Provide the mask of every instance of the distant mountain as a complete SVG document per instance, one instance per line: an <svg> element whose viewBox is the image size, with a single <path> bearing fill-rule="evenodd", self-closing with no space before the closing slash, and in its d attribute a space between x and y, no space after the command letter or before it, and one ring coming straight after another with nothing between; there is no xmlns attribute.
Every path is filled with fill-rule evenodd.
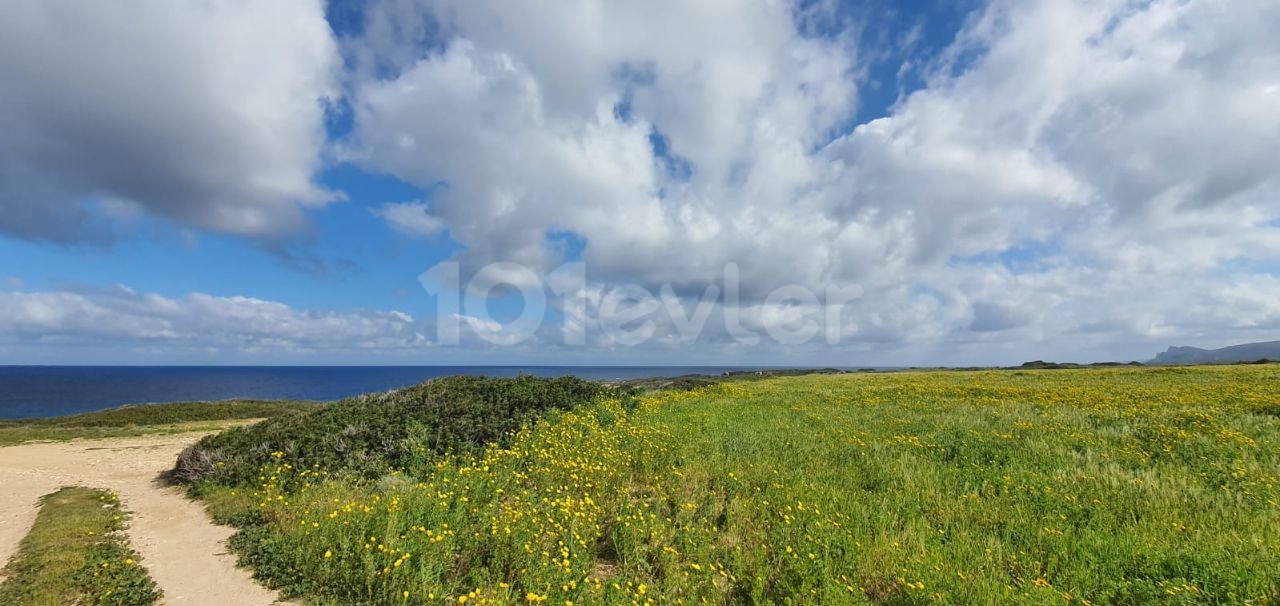
<svg viewBox="0 0 1280 606"><path fill-rule="evenodd" d="M1280 360L1280 341L1273 341L1236 345L1219 349L1209 350L1193 347L1170 347L1164 352L1158 354L1150 363L1156 364L1204 364L1250 362L1264 359L1273 360Z"/></svg>

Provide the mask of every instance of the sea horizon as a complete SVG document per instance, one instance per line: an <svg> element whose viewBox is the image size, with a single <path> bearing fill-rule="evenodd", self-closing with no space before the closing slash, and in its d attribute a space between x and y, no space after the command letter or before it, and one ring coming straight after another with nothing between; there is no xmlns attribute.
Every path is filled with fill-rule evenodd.
<svg viewBox="0 0 1280 606"><path fill-rule="evenodd" d="M884 366L856 365L837 366L815 365L772 365L768 364L728 365L660 365L626 364L595 365L589 364L563 364L559 365L537 364L79 364L0 364L0 368L433 368L437 367L450 368L650 368L690 368L807 369L829 368L836 369L891 368Z"/></svg>
<svg viewBox="0 0 1280 606"><path fill-rule="evenodd" d="M246 399L332 401L364 393L383 392L443 376L469 374L495 377L512 377L526 374L542 377L575 376L591 380L622 380L698 374L715 375L727 372L813 368L817 366L729 365L598 365L204 365L0 365L0 420L72 415L129 405ZM878 367L831 367L849 369Z"/></svg>

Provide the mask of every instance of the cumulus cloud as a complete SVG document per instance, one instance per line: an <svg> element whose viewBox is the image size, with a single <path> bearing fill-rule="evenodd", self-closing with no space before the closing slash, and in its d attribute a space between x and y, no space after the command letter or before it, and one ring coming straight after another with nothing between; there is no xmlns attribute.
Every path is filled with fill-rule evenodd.
<svg viewBox="0 0 1280 606"><path fill-rule="evenodd" d="M16 237L60 241L104 240L121 215L147 214L218 232L268 237L298 230L304 226L303 208L321 206L335 197L312 182L325 144L324 105L337 91L340 61L320 0L169 2L94 2L53 0L9 5L0 24L0 146L0 232Z"/></svg>
<svg viewBox="0 0 1280 606"><path fill-rule="evenodd" d="M788 273L807 271L772 254L781 245L820 259L823 253L810 235L822 218L786 209L816 170L807 155L856 108L855 49L846 39L802 35L792 6L776 2L744 8L738 4L605 2L550 5L532 15L498 3L410 3L383 3L375 11L397 11L399 22L416 18L438 24L448 39L439 50L412 62L392 57L393 77L368 77L354 91L356 131L349 145L352 158L422 186L447 182L431 203L474 264L506 259L544 267L559 261L552 236L565 231L587 239L585 256L595 271L652 283L674 279L703 280L718 274L725 259ZM386 31L379 30L371 48L384 47Z"/></svg>
<svg viewBox="0 0 1280 606"><path fill-rule="evenodd" d="M777 316L763 307L765 294L782 284L861 284L868 290L850 320L861 340L889 345L1089 340L1094 348L1157 339L1231 334L1243 313L1257 327L1272 321L1258 293L1275 293L1267 264L1280 257L1280 79L1280 7L1251 0L1118 0L1032 1L993 0L975 13L949 48L923 68L926 86L899 99L887 116L844 130L857 108L860 73L857 35L811 26L824 15L786 3L739 4L590 2L549 6L532 14L504 4L423 0L379 3L370 11L370 36L352 43L364 69L354 89L355 130L346 150L359 162L425 187L447 183L431 206L473 264L508 259L546 268L562 260L553 238L566 231L586 242L582 254L599 288L634 281L653 290L665 282L694 297L730 261L743 267L743 294L759 319ZM394 52L396 38L419 51ZM390 31L389 22L421 24Z"/></svg>
<svg viewBox="0 0 1280 606"><path fill-rule="evenodd" d="M1275 216L1274 196L1280 164L1280 115L1266 109L1279 100L1280 42L1248 34L1256 23L1280 24L1280 12L1270 5L1242 0L1233 2L1152 2L1139 7L1127 2L995 2L962 34L952 54L977 53L980 59L958 76L939 75L929 87L906 98L891 116L859 127L825 151L850 169L835 191L853 193L835 207L846 213L886 208L918 214L916 257L931 258L951 252L970 254L1006 248L1020 240L1074 237L1085 231L1122 230L1167 242L1166 231L1204 220L1217 222L1216 211ZM943 75L956 66L943 63Z"/></svg>

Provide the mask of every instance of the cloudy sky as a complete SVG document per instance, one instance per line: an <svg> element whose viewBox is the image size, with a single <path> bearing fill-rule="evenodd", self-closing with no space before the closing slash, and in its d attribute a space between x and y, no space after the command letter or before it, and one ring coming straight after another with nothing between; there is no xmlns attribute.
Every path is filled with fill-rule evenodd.
<svg viewBox="0 0 1280 606"><path fill-rule="evenodd" d="M1272 0L634 1L316 0L41 0L9 2L0 36L0 363L713 364L1004 364L1039 358L1077 361L1146 359L1169 345L1215 346L1280 338L1280 35L1280 4ZM463 289L478 270L499 262L480 289L489 299L459 307L447 283L418 276L442 262L458 263ZM523 341L510 334L531 285L547 295L545 321ZM768 331L816 320L841 337L782 343ZM634 344L599 321L618 307L653 311L618 327L648 331ZM827 292L851 287L862 294L829 314ZM705 296L705 326L692 335L680 325ZM448 321L462 328L456 346L439 329ZM566 262L586 273L564 286ZM646 309L642 293L670 296ZM776 295L813 291L816 301Z"/></svg>

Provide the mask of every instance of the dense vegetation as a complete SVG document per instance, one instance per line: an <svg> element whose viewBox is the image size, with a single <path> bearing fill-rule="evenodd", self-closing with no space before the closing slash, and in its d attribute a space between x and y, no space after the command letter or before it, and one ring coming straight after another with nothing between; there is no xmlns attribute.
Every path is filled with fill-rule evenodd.
<svg viewBox="0 0 1280 606"><path fill-rule="evenodd" d="M480 377L454 377L432 380L409 388L348 399L303 414L278 417L250 427L237 428L206 438L184 451L170 477L190 485L211 482L238 484L256 480L263 466L285 456L295 467L372 479L397 469L416 468L431 464L440 454L473 452L491 443L501 443L513 432L553 411L564 411L595 400L604 387L575 378L542 379L524 376L510 380Z"/></svg>
<svg viewBox="0 0 1280 606"><path fill-rule="evenodd" d="M125 436L220 428L223 421L258 419L289 415L314 409L318 406L311 402L237 400L233 401L199 402L124 406L107 410L70 416L14 420L0 420L0 446L38 440L44 441Z"/></svg>
<svg viewBox="0 0 1280 606"><path fill-rule="evenodd" d="M543 603L558 604L736 603L921 604L1276 604L1280 597L1280 367L1240 367L971 372L916 372L776 378L646 394L632 407L607 396L523 428L483 449L397 459L397 468L373 480L326 473L329 465L346 465L310 449L278 444L256 476L220 475L202 491L214 515L243 525L233 544L260 579L319 604ZM435 451L435 434L427 424L397 436L396 452Z"/></svg>
<svg viewBox="0 0 1280 606"><path fill-rule="evenodd" d="M139 563L140 557L130 549L123 535L125 514L121 510L115 495L106 491L68 486L42 498L40 511L33 527L22 542L16 555L4 570L5 579L0 588L0 605L27 606L99 605L145 606L156 602L160 596L159 590Z"/></svg>

